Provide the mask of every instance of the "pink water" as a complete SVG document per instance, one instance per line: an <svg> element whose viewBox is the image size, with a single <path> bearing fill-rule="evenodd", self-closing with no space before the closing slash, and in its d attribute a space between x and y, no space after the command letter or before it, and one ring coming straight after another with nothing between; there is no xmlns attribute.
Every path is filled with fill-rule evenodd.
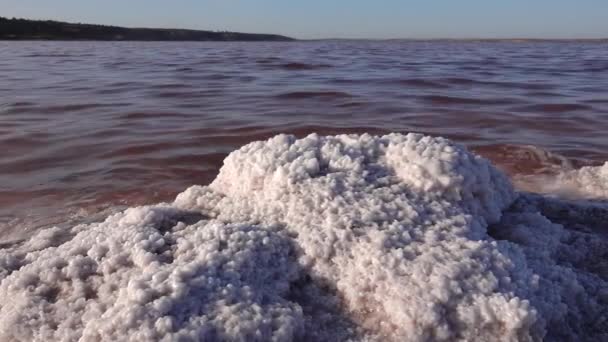
<svg viewBox="0 0 608 342"><path fill-rule="evenodd" d="M320 42L265 43L0 42L0 227L7 233L16 230L29 230L118 207L167 201L190 185L209 183L216 175L224 157L239 146L280 133L293 133L300 137L312 132L327 134L358 132L382 133L415 131L452 138L489 158L513 177L601 163L608 159L608 44L577 42L405 42L326 41Z"/></svg>

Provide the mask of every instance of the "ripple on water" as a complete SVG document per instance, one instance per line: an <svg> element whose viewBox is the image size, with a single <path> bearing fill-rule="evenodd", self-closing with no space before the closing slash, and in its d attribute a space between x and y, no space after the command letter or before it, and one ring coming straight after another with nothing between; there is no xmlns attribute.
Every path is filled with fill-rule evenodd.
<svg viewBox="0 0 608 342"><path fill-rule="evenodd" d="M168 199L189 185L212 180L226 153L254 140L263 140L280 133L293 133L300 137L314 132L324 135L368 132L374 134L415 131L450 137L470 146L499 145L531 145L572 160L575 169L587 159L597 163L607 159L608 139L603 138L608 130L607 72L604 59L606 45L591 43L545 43L349 42L326 41L290 43L208 43L200 44L149 42L135 43L73 42L5 42L0 48L0 102L0 188L14 187L12 194L0 194L4 214L15 217L53 212L68 203L76 204L86 196L101 207L104 199L116 204L121 196L138 199L130 203L150 203ZM503 164L514 173L536 172L539 162L533 153L507 151L499 152L480 151ZM55 191L52 197L29 191L43 187ZM112 170L120 170L120 182L111 182Z"/></svg>

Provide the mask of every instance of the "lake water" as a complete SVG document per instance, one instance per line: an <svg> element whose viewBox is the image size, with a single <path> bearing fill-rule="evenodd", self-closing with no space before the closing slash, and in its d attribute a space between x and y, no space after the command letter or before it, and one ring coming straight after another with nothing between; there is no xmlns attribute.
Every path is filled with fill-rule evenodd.
<svg viewBox="0 0 608 342"><path fill-rule="evenodd" d="M452 138L483 154L511 173L533 173L550 163L594 164L608 160L608 47L607 43L413 42L324 41L281 43L1 42L0 49L0 216L5 223L26 220L31 227L83 211L90 212L113 206L149 203L167 200L191 184L206 184L214 178L226 154L246 143L286 132L302 136L314 131L323 134L348 133L422 132Z"/></svg>

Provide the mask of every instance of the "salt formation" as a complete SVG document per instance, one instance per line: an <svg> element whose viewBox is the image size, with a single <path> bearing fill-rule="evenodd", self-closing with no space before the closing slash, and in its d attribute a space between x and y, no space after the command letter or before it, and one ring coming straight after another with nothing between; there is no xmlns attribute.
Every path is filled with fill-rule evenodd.
<svg viewBox="0 0 608 342"><path fill-rule="evenodd" d="M313 134L301 140L285 135L247 145L227 157L217 179L208 186L193 186L178 196L174 203L128 209L99 223L76 226L67 231L51 227L28 240L0 248L0 340L35 341L61 340L72 341L124 340L161 341L192 340L287 341L291 340L502 341L529 341L546 339L608 339L608 272L606 239L590 230L606 224L608 208L598 203L592 209L538 196L516 194L506 177L485 160L444 139L412 134L377 137L365 134L322 137ZM606 174L594 173L593 182L608 184ZM565 218L557 208L567 207L570 215ZM596 220L588 220L591 209Z"/></svg>

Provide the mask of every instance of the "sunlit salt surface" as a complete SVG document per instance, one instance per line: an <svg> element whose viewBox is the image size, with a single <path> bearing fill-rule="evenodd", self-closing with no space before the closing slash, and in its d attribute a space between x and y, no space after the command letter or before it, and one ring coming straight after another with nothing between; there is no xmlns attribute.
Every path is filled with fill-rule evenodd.
<svg viewBox="0 0 608 342"><path fill-rule="evenodd" d="M588 167L560 175L556 182L570 184L578 190L578 202L548 196L519 193L490 162L445 139L414 134L311 136L301 139L282 134L267 141L251 143L228 155L216 179L208 186L191 186L172 203L126 209L101 222L41 230L29 239L0 245L0 341L190 340L342 340L449 341L604 340L608 339L608 248L604 233L608 223L608 205L600 200L607 198L608 166Z"/></svg>

